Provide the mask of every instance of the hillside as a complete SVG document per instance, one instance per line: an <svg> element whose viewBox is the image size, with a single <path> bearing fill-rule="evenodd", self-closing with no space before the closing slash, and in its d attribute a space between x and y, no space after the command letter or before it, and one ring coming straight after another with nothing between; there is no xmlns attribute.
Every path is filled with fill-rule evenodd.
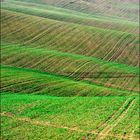
<svg viewBox="0 0 140 140"><path fill-rule="evenodd" d="M64 140L66 139L71 140L118 140L125 139L137 140L139 137L139 63L139 29L138 16L139 4L138 0L111 0L109 1L101 0L26 0L6 0L1 2L1 59L1 115L2 121L1 128L1 138L4 140L38 140Z"/></svg>

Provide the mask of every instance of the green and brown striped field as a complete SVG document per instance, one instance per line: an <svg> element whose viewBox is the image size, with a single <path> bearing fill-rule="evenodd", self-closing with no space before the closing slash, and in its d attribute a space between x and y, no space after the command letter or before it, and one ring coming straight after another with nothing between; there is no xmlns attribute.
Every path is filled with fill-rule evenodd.
<svg viewBox="0 0 140 140"><path fill-rule="evenodd" d="M140 136L139 127L139 106L140 102L139 97L139 35L138 10L139 12L138 0L3 0L1 3L1 57L1 135L0 139L5 140L138 140Z"/></svg>

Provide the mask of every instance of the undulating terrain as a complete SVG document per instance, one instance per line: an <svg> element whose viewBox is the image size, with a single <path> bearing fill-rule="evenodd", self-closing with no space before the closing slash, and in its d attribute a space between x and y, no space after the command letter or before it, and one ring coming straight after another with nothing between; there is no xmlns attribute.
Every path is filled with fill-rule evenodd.
<svg viewBox="0 0 140 140"><path fill-rule="evenodd" d="M139 106L140 102L139 97L139 25L139 13L139 4L138 0L1 0L1 79L1 140L138 140L140 135L139 128Z"/></svg>

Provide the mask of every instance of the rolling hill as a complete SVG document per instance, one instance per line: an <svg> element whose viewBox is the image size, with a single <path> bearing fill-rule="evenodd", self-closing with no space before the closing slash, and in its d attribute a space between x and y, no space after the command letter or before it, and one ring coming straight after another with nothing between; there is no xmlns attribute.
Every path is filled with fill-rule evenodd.
<svg viewBox="0 0 140 140"><path fill-rule="evenodd" d="M139 27L138 18L139 2L136 0L112 0L108 1L102 0L27 0L5 0L1 2L1 85L1 116L2 120L1 127L1 139L6 140L35 140L39 139L44 140L78 140L119 140L123 139L130 140L135 140L139 139L139 76Z"/></svg>

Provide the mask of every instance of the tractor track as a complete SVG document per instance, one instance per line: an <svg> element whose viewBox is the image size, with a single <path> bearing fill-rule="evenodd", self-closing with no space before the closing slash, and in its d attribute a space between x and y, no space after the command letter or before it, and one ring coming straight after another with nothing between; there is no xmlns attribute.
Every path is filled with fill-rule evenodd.
<svg viewBox="0 0 140 140"><path fill-rule="evenodd" d="M129 110L134 103L135 101L135 99L132 99L129 103L128 105L118 117L114 120L113 121L111 124L107 124L104 129L100 132L96 139L97 140L102 140L106 137L109 136L108 133L122 120ZM126 104L129 99L128 99L117 112L119 112L119 110L123 108ZM112 118L114 116L113 114ZM128 140L128 137L127 138Z"/></svg>

